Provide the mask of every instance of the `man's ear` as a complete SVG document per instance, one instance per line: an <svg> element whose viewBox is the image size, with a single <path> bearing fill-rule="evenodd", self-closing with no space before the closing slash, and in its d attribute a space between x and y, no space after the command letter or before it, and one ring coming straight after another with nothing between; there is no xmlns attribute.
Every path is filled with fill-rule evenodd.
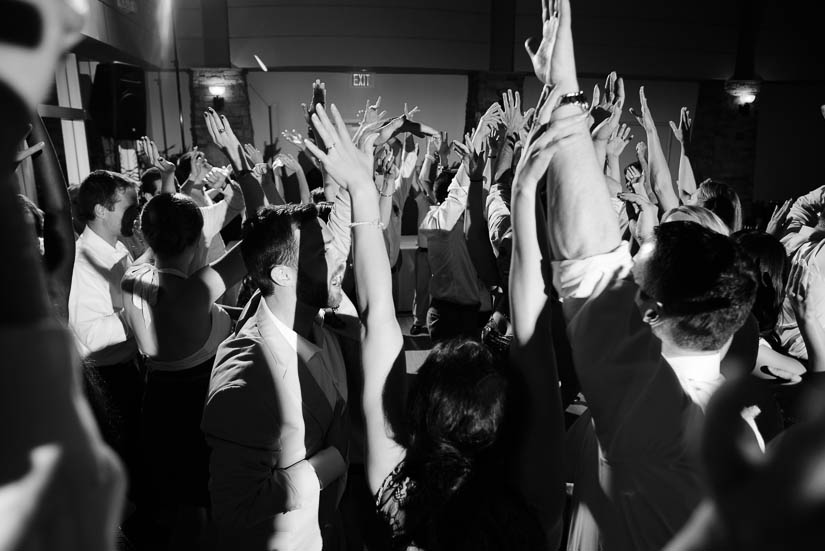
<svg viewBox="0 0 825 551"><path fill-rule="evenodd" d="M270 279L278 286L286 287L295 286L296 278L296 271L281 265L277 265L272 268L270 272Z"/></svg>
<svg viewBox="0 0 825 551"><path fill-rule="evenodd" d="M104 218L106 213L109 212L104 205L100 204L95 204L94 209L95 219L102 219Z"/></svg>
<svg viewBox="0 0 825 551"><path fill-rule="evenodd" d="M655 301L648 301L643 306L643 321L652 326L660 324L662 320L661 316L662 304Z"/></svg>

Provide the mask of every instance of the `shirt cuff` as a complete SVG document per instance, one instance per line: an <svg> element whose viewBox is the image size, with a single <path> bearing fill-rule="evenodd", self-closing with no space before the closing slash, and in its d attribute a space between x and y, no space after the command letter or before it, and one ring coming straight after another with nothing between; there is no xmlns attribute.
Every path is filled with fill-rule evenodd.
<svg viewBox="0 0 825 551"><path fill-rule="evenodd" d="M582 259L558 261L552 261L553 273L553 283L561 298L588 298L593 294L598 284L605 276L613 280L624 278L629 274L633 264L628 242L622 242L617 248L610 252Z"/></svg>
<svg viewBox="0 0 825 551"><path fill-rule="evenodd" d="M320 494L320 482L311 463L305 459L285 469L285 471L289 478L294 490L295 499L290 510L303 507L305 503L311 502L316 497Z"/></svg>

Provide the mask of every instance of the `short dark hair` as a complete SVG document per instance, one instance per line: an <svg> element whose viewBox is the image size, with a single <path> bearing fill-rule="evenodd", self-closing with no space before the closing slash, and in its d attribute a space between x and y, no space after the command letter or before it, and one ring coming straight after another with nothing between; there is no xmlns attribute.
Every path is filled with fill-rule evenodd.
<svg viewBox="0 0 825 551"><path fill-rule="evenodd" d="M433 193L438 203L442 203L446 198L448 194L448 190L449 186L456 174L458 170L445 168L436 178L433 184Z"/></svg>
<svg viewBox="0 0 825 551"><path fill-rule="evenodd" d="M265 296L271 295L274 291L274 286L270 278L270 271L274 266L281 265L297 268L299 252L294 230L299 229L306 222L318 218L317 207L312 203L263 206L254 218L247 221L244 227L244 233L241 245L243 258L250 275Z"/></svg>
<svg viewBox="0 0 825 551"><path fill-rule="evenodd" d="M147 193L153 195L157 194L158 190L159 190L158 183L162 178L159 168L152 167L143 172L140 178L140 182L139 193L142 194Z"/></svg>
<svg viewBox="0 0 825 551"><path fill-rule="evenodd" d="M87 176L80 185L77 197L77 216L85 222L93 221L95 217L94 207L99 204L103 206L108 210L113 210L115 205L117 192L123 190L136 188L136 182L120 174L105 170L96 170Z"/></svg>
<svg viewBox="0 0 825 551"><path fill-rule="evenodd" d="M757 280L751 261L739 245L729 238L693 222L677 221L661 224L656 231L656 245L646 269L644 292L662 304L662 315L669 321L673 340L680 347L698 351L717 351L742 325L750 313L756 296Z"/></svg>
<svg viewBox="0 0 825 551"><path fill-rule="evenodd" d="M191 198L182 194L168 194L164 193L154 197L147 202L142 211L140 219L141 230L148 244L156 254L163 256L175 256L181 253L188 247L195 243L202 236L203 218L201 211Z"/></svg>
<svg viewBox="0 0 825 551"><path fill-rule="evenodd" d="M758 280L758 288L753 309L753 313L758 322L760 335L767 337L773 334L785 297L785 285L789 276L790 263L783 245L776 237L759 230L741 230L733 235L734 239L751 259L757 272Z"/></svg>
<svg viewBox="0 0 825 551"><path fill-rule="evenodd" d="M707 179L699 185L698 192L696 197L698 206L702 206L715 213L730 228L731 232L739 231L742 227L742 208L740 198L734 189L728 184Z"/></svg>

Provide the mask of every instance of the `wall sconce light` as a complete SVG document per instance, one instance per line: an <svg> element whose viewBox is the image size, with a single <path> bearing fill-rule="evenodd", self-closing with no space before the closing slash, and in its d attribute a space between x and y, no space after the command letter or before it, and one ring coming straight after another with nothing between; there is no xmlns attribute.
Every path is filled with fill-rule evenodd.
<svg viewBox="0 0 825 551"><path fill-rule="evenodd" d="M725 83L725 90L732 98L735 105L739 107L740 112L745 114L749 111L751 106L757 99L761 83L757 80L730 80Z"/></svg>
<svg viewBox="0 0 825 551"><path fill-rule="evenodd" d="M212 101L213 108L217 111L219 111L223 108L224 104L224 100L223 95L225 92L225 87L221 85L214 85L208 87L209 93L213 96Z"/></svg>

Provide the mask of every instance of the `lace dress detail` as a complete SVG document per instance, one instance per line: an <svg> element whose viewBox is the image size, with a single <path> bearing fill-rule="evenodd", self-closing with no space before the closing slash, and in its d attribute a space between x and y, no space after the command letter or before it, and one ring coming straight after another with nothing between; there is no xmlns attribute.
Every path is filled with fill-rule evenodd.
<svg viewBox="0 0 825 551"><path fill-rule="evenodd" d="M407 477L401 474L405 462L401 461L385 479L375 496L375 502L379 517L383 519L391 529L393 548L397 550L402 543L404 533L404 524L405 518L404 511L409 491L414 488L414 483ZM417 547L410 545L402 548L408 551L416 551Z"/></svg>

